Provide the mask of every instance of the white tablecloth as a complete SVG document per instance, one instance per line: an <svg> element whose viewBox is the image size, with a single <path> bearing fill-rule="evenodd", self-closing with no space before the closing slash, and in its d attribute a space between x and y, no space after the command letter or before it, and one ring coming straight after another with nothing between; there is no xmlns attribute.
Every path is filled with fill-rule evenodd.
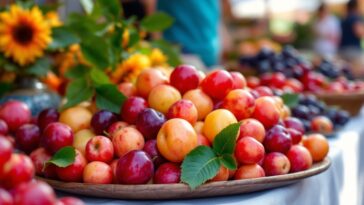
<svg viewBox="0 0 364 205"><path fill-rule="evenodd" d="M142 204L206 204L218 204L233 205L237 204L292 205L364 205L364 163L363 159L364 153L364 111L361 114L350 121L337 136L330 139L330 149L329 156L332 161L331 167L325 172L315 176L308 178L289 186L274 189L250 194L200 199L165 201L142 201L120 200L81 197L86 203L91 205L96 204L103 204L107 205L118 204L129 204L133 205ZM60 195L67 195L63 193L57 193Z"/></svg>

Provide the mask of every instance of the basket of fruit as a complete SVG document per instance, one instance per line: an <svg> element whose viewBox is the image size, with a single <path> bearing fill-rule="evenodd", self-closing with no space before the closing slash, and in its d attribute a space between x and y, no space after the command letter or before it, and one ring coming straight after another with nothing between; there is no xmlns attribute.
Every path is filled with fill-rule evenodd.
<svg viewBox="0 0 364 205"><path fill-rule="evenodd" d="M15 144L21 151L30 154L37 175L56 189L72 193L94 196L130 199L169 199L206 197L222 195L247 193L286 185L323 172L330 166L330 161L327 157L329 146L327 139L321 134L305 134L305 126L299 119L290 117L289 109L281 97L264 95L262 91L253 94L252 90L247 89L244 76L239 73L216 70L209 73L204 77L192 66L182 65L176 67L168 77L157 69L147 69L138 75L135 85L131 84L138 94L126 98L121 91L117 90L116 85L106 84L107 92L100 92L96 90L94 99L98 110L86 108L82 104L64 108L59 112L54 109L47 109L41 112L34 123L24 104L10 101L0 106L0 118L8 125L11 132L5 134L15 133ZM14 121L15 114L22 119Z"/></svg>
<svg viewBox="0 0 364 205"><path fill-rule="evenodd" d="M259 77L248 77L247 82L249 87L254 88L258 86L267 86L278 91L286 91L298 93L304 92L310 94L316 95L321 100L327 104L341 108L348 111L352 115L358 114L364 102L364 82L358 80L354 80L351 72L347 65L329 61L324 59L314 64L306 60L296 50L291 47L284 47L282 52L274 52L263 48L257 55L241 57L240 62L242 70L238 70L244 73L244 68L248 67L253 69L258 73Z"/></svg>

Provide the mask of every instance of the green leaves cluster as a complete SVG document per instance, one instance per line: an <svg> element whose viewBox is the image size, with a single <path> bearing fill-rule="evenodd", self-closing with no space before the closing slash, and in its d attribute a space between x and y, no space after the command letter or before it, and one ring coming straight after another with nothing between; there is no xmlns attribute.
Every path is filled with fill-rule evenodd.
<svg viewBox="0 0 364 205"><path fill-rule="evenodd" d="M294 106L298 105L299 101L299 94L295 93L284 93L281 97L283 100L284 104L288 106L289 108L296 107Z"/></svg>
<svg viewBox="0 0 364 205"><path fill-rule="evenodd" d="M236 140L240 125L240 123L235 123L230 125L224 129L215 137L212 148L205 146L198 146L187 155L184 160L182 164L182 171L181 180L189 185L191 189L194 189L213 177L217 174L219 170L221 165L222 165L231 170L237 169L237 164L235 160L234 155Z"/></svg>

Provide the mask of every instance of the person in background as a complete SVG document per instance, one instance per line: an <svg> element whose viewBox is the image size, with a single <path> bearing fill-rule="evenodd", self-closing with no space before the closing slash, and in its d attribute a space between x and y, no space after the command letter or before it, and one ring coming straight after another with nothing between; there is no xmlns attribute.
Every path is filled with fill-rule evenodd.
<svg viewBox="0 0 364 205"><path fill-rule="evenodd" d="M321 4L318 10L317 19L315 22L313 27L315 35L314 48L315 52L316 52L323 57L331 59L336 55L340 40L341 32L340 23L338 19L334 15L330 14L329 10L325 4Z"/></svg>
<svg viewBox="0 0 364 205"><path fill-rule="evenodd" d="M350 0L347 5L347 13L341 24L343 33L342 36L340 47L341 49L346 50L351 49L349 50L361 51L361 38L364 37L364 26L362 17L360 15L358 6L358 2L355 0Z"/></svg>
<svg viewBox="0 0 364 205"><path fill-rule="evenodd" d="M220 53L220 44L221 42L219 37L220 15L220 1L216 0L157 0L157 10L165 12L174 17L174 24L163 33L163 38L169 41L180 45L183 53L190 54L195 54L199 56L206 66L210 67L219 63Z"/></svg>

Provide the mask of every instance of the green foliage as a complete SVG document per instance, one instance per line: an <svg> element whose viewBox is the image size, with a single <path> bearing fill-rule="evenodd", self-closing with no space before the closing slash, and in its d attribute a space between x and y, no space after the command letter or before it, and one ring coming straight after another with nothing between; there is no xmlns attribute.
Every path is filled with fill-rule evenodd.
<svg viewBox="0 0 364 205"><path fill-rule="evenodd" d="M284 104L291 108L296 106L297 104L298 106L299 100L299 94L291 93L286 93L281 96L281 97L283 100Z"/></svg>
<svg viewBox="0 0 364 205"><path fill-rule="evenodd" d="M185 158L181 166L182 168L182 172L181 181L186 183L193 189L194 189L205 182L209 179L213 178L217 173L220 168L220 163L219 159L215 154L211 148L206 146L199 146L190 152Z"/></svg>
<svg viewBox="0 0 364 205"><path fill-rule="evenodd" d="M104 70L102 69L106 69L109 65L109 57L108 52L110 48L104 38L96 36L89 35L88 37L83 38L81 43L81 47L83 54L87 60L93 64L98 68Z"/></svg>
<svg viewBox="0 0 364 205"><path fill-rule="evenodd" d="M85 77L74 80L67 86L66 93L67 102L63 107L63 109L65 109L76 105L91 98L93 94L93 89L88 81Z"/></svg>
<svg viewBox="0 0 364 205"><path fill-rule="evenodd" d="M96 106L100 109L105 109L115 113L119 113L122 105L126 99L126 97L120 92L118 90L116 86L112 84L106 84L96 87Z"/></svg>
<svg viewBox="0 0 364 205"><path fill-rule="evenodd" d="M221 164L227 168L232 170L237 168L237 164L234 155L234 151L236 143L236 138L240 127L240 123L234 123L225 128L215 137L212 148L205 146L201 146L197 147L190 152L185 158L182 164L182 171L181 180L189 185L191 189L194 189L215 176L218 172Z"/></svg>
<svg viewBox="0 0 364 205"><path fill-rule="evenodd" d="M144 18L141 22L141 28L147 31L152 32L156 32L161 31L169 27L173 24L174 20L172 17L167 14L163 12L157 12Z"/></svg>
<svg viewBox="0 0 364 205"><path fill-rule="evenodd" d="M47 163L48 164L53 164L57 166L58 167L66 167L70 165L75 161L76 153L74 147L70 146L66 146L57 151L53 156Z"/></svg>
<svg viewBox="0 0 364 205"><path fill-rule="evenodd" d="M54 28L52 31L52 40L51 44L47 47L51 50L55 50L65 48L71 45L72 44L79 43L80 41L80 39L74 34L68 30L64 27L57 27L59 28Z"/></svg>
<svg viewBox="0 0 364 205"><path fill-rule="evenodd" d="M37 59L37 61L29 66L29 67L25 69L25 73L31 75L40 76L44 76L47 74L48 70L50 70L52 61L47 57L42 57L44 58Z"/></svg>

